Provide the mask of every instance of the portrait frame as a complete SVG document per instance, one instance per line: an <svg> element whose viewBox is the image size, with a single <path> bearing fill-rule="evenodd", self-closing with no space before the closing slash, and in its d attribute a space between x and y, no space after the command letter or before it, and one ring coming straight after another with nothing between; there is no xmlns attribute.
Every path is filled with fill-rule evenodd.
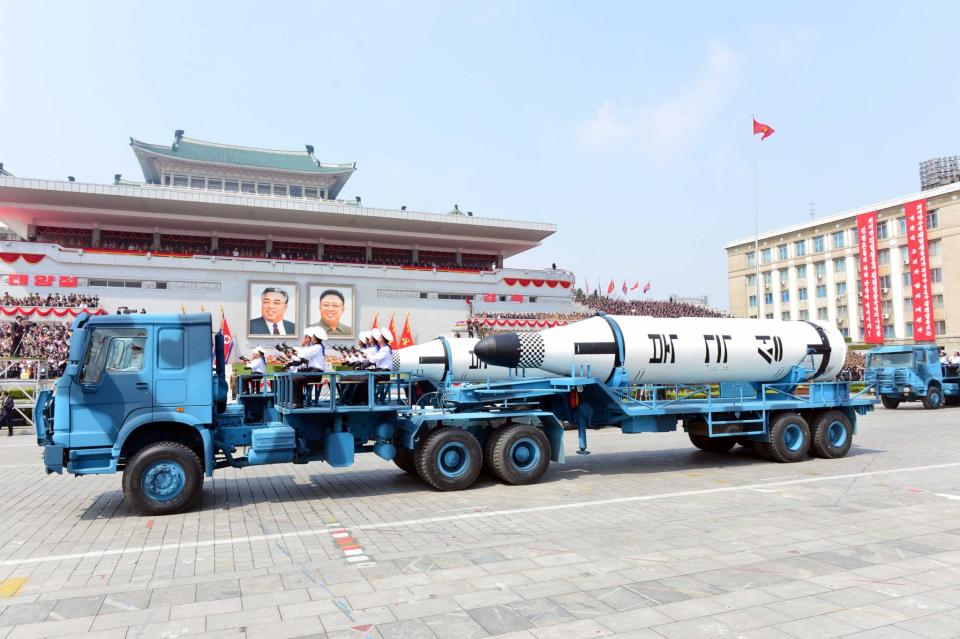
<svg viewBox="0 0 960 639"><path fill-rule="evenodd" d="M355 287L351 285L328 283L309 283L307 287L307 303L306 326L321 326L327 331L329 339L341 339L350 340L355 339L357 332L356 328L357 308ZM338 330L333 330L323 319L321 315L320 304L321 295L328 290L337 291L343 296L343 310L338 323ZM345 332L341 329L345 327L350 330Z"/></svg>
<svg viewBox="0 0 960 639"><path fill-rule="evenodd" d="M299 320L299 296L298 283L293 281L267 280L249 280L247 284L247 309L246 319L247 337L259 338L300 337L303 329ZM286 311L282 318L285 332L279 335L274 335L267 327L267 323L262 314L261 298L265 290L271 288L286 291L288 299ZM290 329L289 322L294 326Z"/></svg>

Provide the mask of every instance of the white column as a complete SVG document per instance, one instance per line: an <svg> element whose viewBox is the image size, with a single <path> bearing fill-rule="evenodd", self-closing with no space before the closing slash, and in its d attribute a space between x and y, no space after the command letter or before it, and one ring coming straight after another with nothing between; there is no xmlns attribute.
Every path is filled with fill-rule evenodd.
<svg viewBox="0 0 960 639"><path fill-rule="evenodd" d="M790 306L791 320L795 321L799 319L798 298L798 286L795 266L791 266L788 273L790 297Z"/></svg>
<svg viewBox="0 0 960 639"><path fill-rule="evenodd" d="M781 308L782 304L780 296L780 289L781 287L779 269L774 269L771 276L772 282L771 288L773 295L773 311L774 319L780 319Z"/></svg>
<svg viewBox="0 0 960 639"><path fill-rule="evenodd" d="M805 284L807 289L807 298L806 302L808 318L811 320L816 320L816 279L814 263L810 262L807 269L807 275Z"/></svg>
<svg viewBox="0 0 960 639"><path fill-rule="evenodd" d="M901 339L906 337L904 312L902 279L903 267L901 262L900 249L895 241L890 241L888 245L891 255L890 265L891 291L893 316L893 321L895 337Z"/></svg>
<svg viewBox="0 0 960 639"><path fill-rule="evenodd" d="M835 282L834 269L834 260L831 259L826 262L826 274L824 283L826 286L826 298L828 314L828 319L831 323L836 324Z"/></svg>
<svg viewBox="0 0 960 639"><path fill-rule="evenodd" d="M850 338L854 341L862 341L862 336L859 331L859 324L857 318L857 314L859 313L860 299L857 292L857 282L858 280L854 255L848 256L846 267L847 271L848 322Z"/></svg>

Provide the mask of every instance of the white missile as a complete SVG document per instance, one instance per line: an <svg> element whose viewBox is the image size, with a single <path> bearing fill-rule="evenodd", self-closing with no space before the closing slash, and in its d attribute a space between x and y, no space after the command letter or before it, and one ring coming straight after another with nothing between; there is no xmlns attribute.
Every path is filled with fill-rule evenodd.
<svg viewBox="0 0 960 639"><path fill-rule="evenodd" d="M557 375L544 371L518 367L508 368L488 364L475 357L473 349L479 338L439 338L432 341L399 349L393 353L393 371L414 374L439 382L450 372L453 382L474 382L503 381L511 379L538 377L556 377Z"/></svg>
<svg viewBox="0 0 960 639"><path fill-rule="evenodd" d="M663 318L600 315L581 321L532 333L507 333L484 338L473 347L477 357L488 364L510 368L536 368L560 375L588 375L605 382L611 382L617 367L624 367L629 382L654 384L740 382L774 382L786 379L795 365L808 370L801 381L828 380L835 378L843 366L847 348L841 333L832 325L814 322L724 318Z"/></svg>

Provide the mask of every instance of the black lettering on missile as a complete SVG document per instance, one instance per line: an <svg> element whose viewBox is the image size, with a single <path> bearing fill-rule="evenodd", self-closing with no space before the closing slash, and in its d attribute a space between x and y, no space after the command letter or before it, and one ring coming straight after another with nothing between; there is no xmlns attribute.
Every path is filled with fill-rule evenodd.
<svg viewBox="0 0 960 639"><path fill-rule="evenodd" d="M755 338L760 344L758 347L758 352L767 363L780 362L783 358L783 347L781 338L777 336L759 335Z"/></svg>
<svg viewBox="0 0 960 639"><path fill-rule="evenodd" d="M705 351L705 356L704 363L710 363L711 357L711 343L715 344L716 356L716 363L728 363L728 350L727 341L733 338L729 335L704 335Z"/></svg>
<svg viewBox="0 0 960 639"><path fill-rule="evenodd" d="M674 342L677 338L677 334L647 334L652 343L653 356L649 360L650 363L675 363L675 347Z"/></svg>
<svg viewBox="0 0 960 639"><path fill-rule="evenodd" d="M574 353L577 355L588 355L617 354L617 344L614 342L576 342L574 345Z"/></svg>

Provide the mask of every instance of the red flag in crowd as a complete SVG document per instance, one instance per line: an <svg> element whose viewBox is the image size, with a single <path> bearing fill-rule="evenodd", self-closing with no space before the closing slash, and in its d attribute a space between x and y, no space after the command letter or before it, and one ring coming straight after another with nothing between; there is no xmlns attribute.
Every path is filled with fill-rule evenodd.
<svg viewBox="0 0 960 639"><path fill-rule="evenodd" d="M773 128L766 124L757 121L754 117L753 122L753 134L761 134L761 141L772 135L775 132Z"/></svg>
<svg viewBox="0 0 960 639"><path fill-rule="evenodd" d="M378 313L375 313L375 315L371 326L371 330L375 328L378 328Z"/></svg>
<svg viewBox="0 0 960 639"><path fill-rule="evenodd" d="M609 284L607 288L607 293L608 295L613 293L615 289L615 283L613 279L611 279Z"/></svg>
<svg viewBox="0 0 960 639"><path fill-rule="evenodd" d="M401 335L399 343L399 348L404 348L413 345L412 331L411 331L409 319L409 314L406 315L404 326Z"/></svg>
<svg viewBox="0 0 960 639"><path fill-rule="evenodd" d="M392 337L389 343L390 348L394 350L398 350L399 348L398 334L395 328L394 318L394 314L392 314L389 322L388 329Z"/></svg>
<svg viewBox="0 0 960 639"><path fill-rule="evenodd" d="M622 291L624 295L626 295L628 291L626 280L624 280L622 286Z"/></svg>
<svg viewBox="0 0 960 639"><path fill-rule="evenodd" d="M639 280L637 280L634 285L630 288L631 291L636 290L639 288Z"/></svg>
<svg viewBox="0 0 960 639"><path fill-rule="evenodd" d="M651 288L651 283L649 280L644 286L642 290L642 291L645 295Z"/></svg>

